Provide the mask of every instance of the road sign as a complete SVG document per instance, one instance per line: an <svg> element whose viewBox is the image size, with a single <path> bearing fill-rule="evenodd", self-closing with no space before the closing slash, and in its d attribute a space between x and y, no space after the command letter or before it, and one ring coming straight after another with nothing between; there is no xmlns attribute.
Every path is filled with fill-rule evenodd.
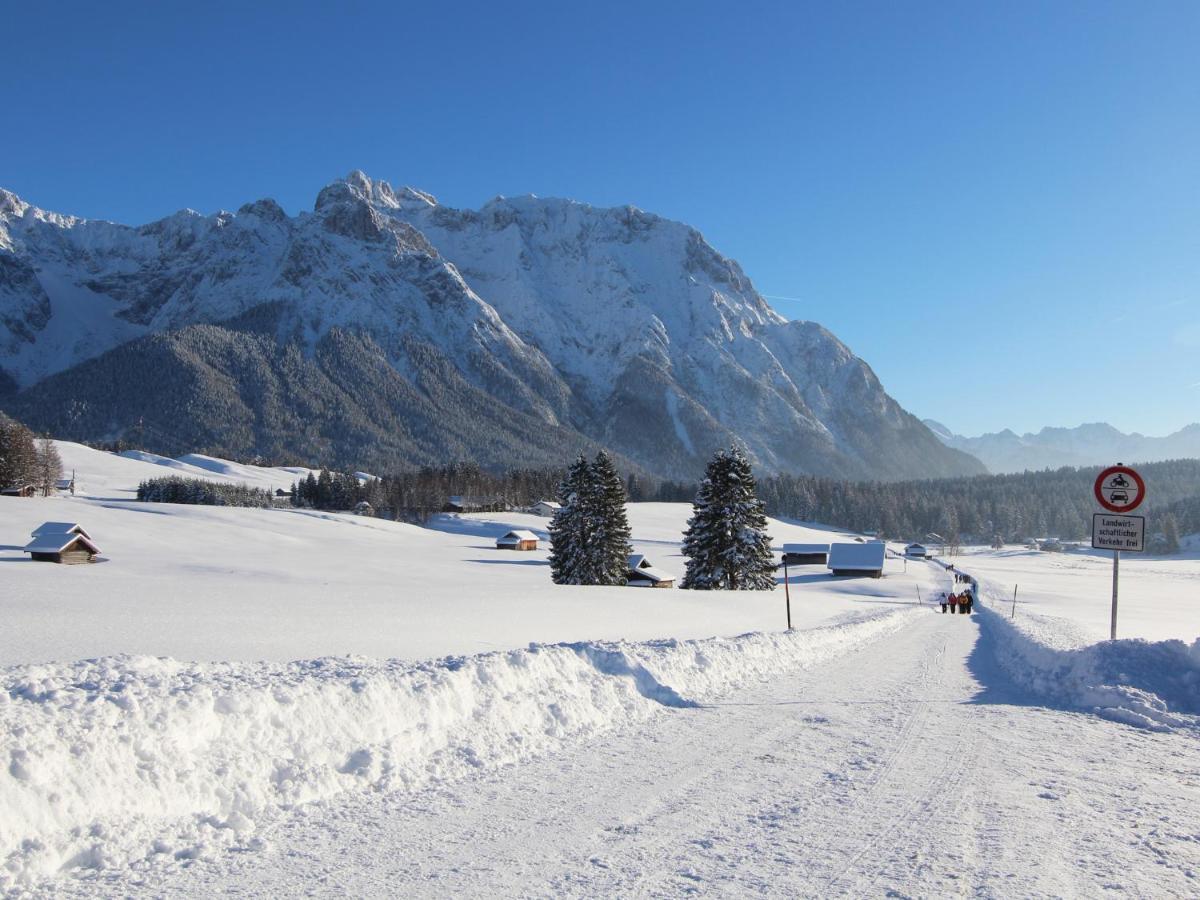
<svg viewBox="0 0 1200 900"><path fill-rule="evenodd" d="M1144 551L1145 518L1140 516L1127 516L1099 513L1093 515L1092 544L1093 549L1140 552Z"/></svg>
<svg viewBox="0 0 1200 900"><path fill-rule="evenodd" d="M1100 505L1109 512L1118 513L1133 512L1145 499L1145 484L1141 476L1132 468L1122 465L1116 465L1108 468L1101 472L1095 481L1094 494Z"/></svg>

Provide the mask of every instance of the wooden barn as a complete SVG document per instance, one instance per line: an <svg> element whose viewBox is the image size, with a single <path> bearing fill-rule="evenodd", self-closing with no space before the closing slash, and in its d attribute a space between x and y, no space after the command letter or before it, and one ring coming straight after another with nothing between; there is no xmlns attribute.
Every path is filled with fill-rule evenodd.
<svg viewBox="0 0 1200 900"><path fill-rule="evenodd" d="M924 545L917 543L913 543L905 546L905 556L912 558L926 558L928 553L927 549Z"/></svg>
<svg viewBox="0 0 1200 900"><path fill-rule="evenodd" d="M35 496L37 492L37 488L32 485L24 484L26 485L13 485L0 489L0 496L11 496L27 498Z"/></svg>
<svg viewBox="0 0 1200 900"><path fill-rule="evenodd" d="M878 578L882 576L886 552L886 543L877 541L862 543L833 543L830 547L828 566L834 576L866 576Z"/></svg>
<svg viewBox="0 0 1200 900"><path fill-rule="evenodd" d="M797 565L826 565L828 560L830 548L830 544L805 544L791 543L783 545L783 563L788 566Z"/></svg>
<svg viewBox="0 0 1200 900"><path fill-rule="evenodd" d="M24 548L24 552L29 553L32 560L65 564L77 564L93 562L100 550L83 528L75 523L47 522L32 533L33 540Z"/></svg>
<svg viewBox="0 0 1200 900"><path fill-rule="evenodd" d="M496 539L496 549L522 551L538 550L538 537L533 532L526 530L513 530Z"/></svg>
<svg viewBox="0 0 1200 900"><path fill-rule="evenodd" d="M673 588L675 576L653 566L645 556L640 554L635 554L628 557L628 567L627 582L628 586L658 588Z"/></svg>
<svg viewBox="0 0 1200 900"><path fill-rule="evenodd" d="M554 501L541 500L532 506L530 510L533 514L549 518L553 517L560 509L561 505Z"/></svg>

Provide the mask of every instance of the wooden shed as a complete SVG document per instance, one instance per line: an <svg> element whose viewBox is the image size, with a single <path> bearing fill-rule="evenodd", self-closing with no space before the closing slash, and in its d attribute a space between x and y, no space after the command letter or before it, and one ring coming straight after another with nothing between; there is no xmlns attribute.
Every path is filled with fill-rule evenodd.
<svg viewBox="0 0 1200 900"><path fill-rule="evenodd" d="M554 516L560 509L561 505L555 501L541 500L532 506L530 511L534 514L549 518Z"/></svg>
<svg viewBox="0 0 1200 900"><path fill-rule="evenodd" d="M496 540L497 549L524 551L538 550L538 536L532 532L527 530L511 530Z"/></svg>
<svg viewBox="0 0 1200 900"><path fill-rule="evenodd" d="M47 522L32 533L33 540L24 548L24 552L29 553L32 560L65 564L77 564L93 562L100 550L83 528L75 523Z"/></svg>
<svg viewBox="0 0 1200 900"><path fill-rule="evenodd" d="M11 496L27 498L35 496L37 489L34 485L12 485L4 488L0 488L0 496Z"/></svg>
<svg viewBox="0 0 1200 900"><path fill-rule="evenodd" d="M827 565L830 547L829 543L821 544L805 544L791 543L783 545L783 564L788 565Z"/></svg>
<svg viewBox="0 0 1200 900"><path fill-rule="evenodd" d="M833 543L830 547L828 566L834 576L867 576L877 578L882 576L886 552L886 543L877 541L862 543Z"/></svg>
<svg viewBox="0 0 1200 900"><path fill-rule="evenodd" d="M628 557L628 567L627 582L628 586L659 588L673 588L675 576L653 566L645 556L640 554L635 554Z"/></svg>
<svg viewBox="0 0 1200 900"><path fill-rule="evenodd" d="M905 556L912 558L925 558L928 552L926 547L924 545L917 543L911 543L905 547Z"/></svg>

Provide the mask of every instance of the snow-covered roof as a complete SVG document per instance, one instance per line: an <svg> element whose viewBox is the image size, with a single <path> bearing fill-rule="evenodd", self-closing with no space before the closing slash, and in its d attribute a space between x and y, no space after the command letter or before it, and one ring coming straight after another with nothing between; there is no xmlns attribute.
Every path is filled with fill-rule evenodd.
<svg viewBox="0 0 1200 900"><path fill-rule="evenodd" d="M631 576L635 573L639 577L654 583L666 581L674 581L676 576L664 570L652 566L646 556L642 554L633 554L628 557L628 568Z"/></svg>
<svg viewBox="0 0 1200 900"><path fill-rule="evenodd" d="M32 532L32 536L37 537L48 534L63 535L78 534L90 538L90 536L82 526L76 523L64 522L46 522L39 526Z"/></svg>
<svg viewBox="0 0 1200 900"><path fill-rule="evenodd" d="M878 542L866 543L831 543L828 564L829 569L857 569L867 571L881 570L884 564L886 544Z"/></svg>
<svg viewBox="0 0 1200 900"><path fill-rule="evenodd" d="M830 543L785 543L782 551L786 554L805 554L828 553L830 547Z"/></svg>
<svg viewBox="0 0 1200 900"><path fill-rule="evenodd" d="M545 507L557 510L561 508L561 504L555 501L541 500L533 505L536 506Z"/></svg>
<svg viewBox="0 0 1200 900"><path fill-rule="evenodd" d="M59 533L49 532L37 536L24 548L24 552L31 553L60 553L76 542L83 544L94 554L98 554L101 550L86 535L73 533Z"/></svg>
<svg viewBox="0 0 1200 900"><path fill-rule="evenodd" d="M508 542L529 541L527 540L537 541L538 538L536 534L528 530L513 530L508 532L497 541L502 542Z"/></svg>

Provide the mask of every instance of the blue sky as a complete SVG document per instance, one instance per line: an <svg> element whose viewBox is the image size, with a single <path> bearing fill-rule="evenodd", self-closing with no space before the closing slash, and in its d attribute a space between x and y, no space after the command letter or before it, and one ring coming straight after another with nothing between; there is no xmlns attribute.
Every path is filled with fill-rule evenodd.
<svg viewBox="0 0 1200 900"><path fill-rule="evenodd" d="M461 4L23 3L0 0L5 29L5 139L0 144L0 184L49 209L137 224L186 206L209 212L272 195L292 213L310 207L319 187L352 169L430 191L452 206L476 206L497 194L567 196L599 205L632 204L697 226L720 251L736 258L783 315L822 322L869 362L903 406L963 433L1107 420L1121 429L1161 435L1200 416L1200 3L497 3Z"/></svg>

